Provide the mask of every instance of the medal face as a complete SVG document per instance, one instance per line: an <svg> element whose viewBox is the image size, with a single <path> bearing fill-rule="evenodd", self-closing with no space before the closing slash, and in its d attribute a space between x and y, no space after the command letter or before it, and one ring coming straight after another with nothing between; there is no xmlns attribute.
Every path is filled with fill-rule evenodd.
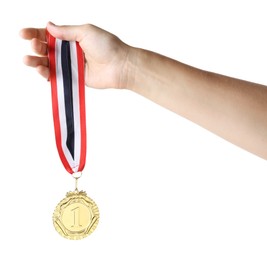
<svg viewBox="0 0 267 260"><path fill-rule="evenodd" d="M99 211L97 206L95 202L87 196L85 192L81 191L75 191L73 192L68 192L66 196L57 206L54 212L53 216L53 220L54 226L58 233L62 236L66 238L76 240L81 239L87 236L92 233L95 229L99 221Z"/></svg>

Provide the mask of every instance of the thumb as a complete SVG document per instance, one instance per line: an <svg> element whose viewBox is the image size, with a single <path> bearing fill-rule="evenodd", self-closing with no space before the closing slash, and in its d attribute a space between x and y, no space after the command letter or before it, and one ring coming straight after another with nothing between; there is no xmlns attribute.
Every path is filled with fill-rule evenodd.
<svg viewBox="0 0 267 260"><path fill-rule="evenodd" d="M71 41L78 41L78 42L82 39L83 33L83 26L66 26L68 25L60 26L56 25L51 22L48 22L47 27L47 29L51 35L62 40Z"/></svg>

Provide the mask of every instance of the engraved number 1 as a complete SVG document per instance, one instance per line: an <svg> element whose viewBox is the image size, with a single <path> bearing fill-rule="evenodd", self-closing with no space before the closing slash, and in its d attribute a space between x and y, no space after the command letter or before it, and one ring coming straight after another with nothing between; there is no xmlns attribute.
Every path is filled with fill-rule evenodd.
<svg viewBox="0 0 267 260"><path fill-rule="evenodd" d="M73 223L72 227L81 227L82 225L80 223L80 208L78 207L74 208L70 211L73 211Z"/></svg>

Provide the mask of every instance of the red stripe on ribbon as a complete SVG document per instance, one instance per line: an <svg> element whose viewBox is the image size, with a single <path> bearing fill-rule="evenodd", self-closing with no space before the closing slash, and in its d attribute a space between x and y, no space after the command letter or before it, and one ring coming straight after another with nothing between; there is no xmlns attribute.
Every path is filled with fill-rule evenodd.
<svg viewBox="0 0 267 260"><path fill-rule="evenodd" d="M84 64L84 59L82 50L80 47L78 42L76 42L77 54L78 60L78 64L79 84L79 90L80 110L80 119L81 139L81 150L80 161L78 171L82 171L85 165L86 157L86 144L87 140L86 135L86 120L85 99L85 87Z"/></svg>

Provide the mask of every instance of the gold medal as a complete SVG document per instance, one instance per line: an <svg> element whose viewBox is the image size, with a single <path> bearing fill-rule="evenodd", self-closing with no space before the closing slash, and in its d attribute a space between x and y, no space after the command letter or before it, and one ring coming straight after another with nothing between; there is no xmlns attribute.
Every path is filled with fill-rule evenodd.
<svg viewBox="0 0 267 260"><path fill-rule="evenodd" d="M69 239L76 240L81 239L87 236L92 233L95 229L99 221L99 212L98 208L96 204L92 199L87 196L86 192L80 191L75 190L74 192L68 192L63 200L60 201L55 210L53 216L53 220L54 226L58 233L62 236Z"/></svg>
<svg viewBox="0 0 267 260"><path fill-rule="evenodd" d="M99 211L97 206L93 200L88 197L84 191L78 191L77 186L77 180L81 175L85 165L86 157L86 132L85 99L84 59L83 52L78 42L70 42L55 38L47 32L47 36L50 76L51 85L53 114L56 142L59 155L64 167L76 180L76 189L72 192L68 192L66 196L57 206L53 215L53 220L54 226L58 233L65 238L76 240L84 238L94 231L99 221Z"/></svg>

